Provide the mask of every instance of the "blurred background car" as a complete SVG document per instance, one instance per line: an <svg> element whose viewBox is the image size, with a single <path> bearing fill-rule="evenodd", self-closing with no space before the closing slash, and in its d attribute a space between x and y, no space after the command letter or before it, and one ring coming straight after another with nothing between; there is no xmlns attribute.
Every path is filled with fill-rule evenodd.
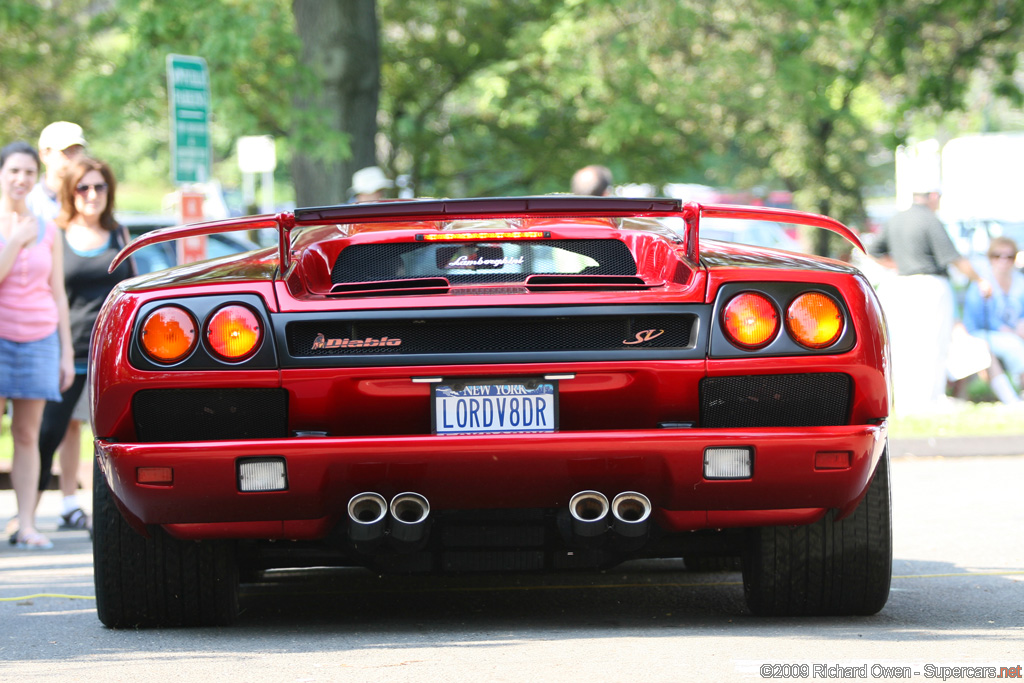
<svg viewBox="0 0 1024 683"><path fill-rule="evenodd" d="M158 243L145 247L134 254L140 275L178 265L177 241ZM210 259L262 248L261 246L241 233L219 233L206 236L207 242L207 258ZM176 226L181 224L177 217L160 214L127 214L117 214L118 222L127 227L133 240L152 230Z"/></svg>
<svg viewBox="0 0 1024 683"><path fill-rule="evenodd" d="M755 246L766 247L804 253L806 250L797 238L794 227L771 221L725 219L717 218L704 218L700 224L700 234L702 239L711 239ZM793 229L792 235L788 227Z"/></svg>

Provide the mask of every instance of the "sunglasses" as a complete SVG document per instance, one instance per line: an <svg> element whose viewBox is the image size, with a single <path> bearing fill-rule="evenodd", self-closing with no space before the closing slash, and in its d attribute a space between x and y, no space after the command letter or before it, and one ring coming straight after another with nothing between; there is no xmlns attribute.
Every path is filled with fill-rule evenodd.
<svg viewBox="0 0 1024 683"><path fill-rule="evenodd" d="M993 254L988 257L992 260L1003 260L1012 261L1016 259L1016 254Z"/></svg>
<svg viewBox="0 0 1024 683"><path fill-rule="evenodd" d="M108 189L108 183L98 183L96 184L78 184L75 188L76 193L83 196L88 194L91 189L98 194L106 193Z"/></svg>

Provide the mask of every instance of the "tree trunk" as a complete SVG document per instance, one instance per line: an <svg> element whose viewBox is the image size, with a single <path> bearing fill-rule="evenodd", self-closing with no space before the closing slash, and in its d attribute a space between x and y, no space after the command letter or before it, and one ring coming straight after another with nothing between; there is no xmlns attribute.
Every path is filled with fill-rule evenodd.
<svg viewBox="0 0 1024 683"><path fill-rule="evenodd" d="M352 172L376 164L375 138L377 131L376 119L379 99L379 43L376 0L293 0L292 7L298 35L303 44L301 60L315 74L316 84L312 92L301 92L292 99L297 111L323 116L328 128L346 136L351 152L346 159L342 153L323 153L323 149L317 149L315 140L305 140L299 131L293 129L293 150L292 171L297 206L304 207L346 203ZM295 127L301 127L301 117L296 117Z"/></svg>

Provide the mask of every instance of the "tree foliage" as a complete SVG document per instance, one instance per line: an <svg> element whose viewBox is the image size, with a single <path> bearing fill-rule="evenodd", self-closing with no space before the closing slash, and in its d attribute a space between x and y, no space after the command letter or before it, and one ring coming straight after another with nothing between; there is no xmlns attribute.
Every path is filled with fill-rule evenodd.
<svg viewBox="0 0 1024 683"><path fill-rule="evenodd" d="M229 181L234 140L240 135L272 134L280 138L279 156L303 155L311 165L294 173L301 204L335 202L348 173L377 159L391 175L408 174L420 195L465 196L565 191L573 169L590 162L609 165L620 182L698 182L722 187L790 189L798 206L855 222L862 216L865 190L879 180L879 157L922 127L954 112L975 110L996 100L1021 105L1024 4L1010 0L690 0L297 0L113 0L108 12L85 0L51 3L35 0L9 0L0 7L0 128L6 138L27 136L52 118L74 118L85 124L100 147L136 174L166 172L166 103L164 57L169 52L202 55L211 66L216 154ZM380 87L377 117L354 114L350 107L376 109L375 81Z"/></svg>
<svg viewBox="0 0 1024 683"><path fill-rule="evenodd" d="M311 74L299 65L299 43L289 7L281 0L253 2L242 0L179 0L170 4L159 0L116 0L109 10L91 15L91 67L78 73L74 85L81 99L90 103L87 118L92 137L116 143L102 148L106 154L117 158L123 150L131 157L121 159L126 167L133 166L132 158L156 161L162 177L167 178L169 134L165 60L168 53L203 56L210 70L214 157L217 175L223 179L236 179L238 171L233 161L234 146L238 136L268 134L283 139L296 130L305 135L306 116L292 108L292 93L309 91L315 86ZM327 136L323 144L344 151L336 136Z"/></svg>
<svg viewBox="0 0 1024 683"><path fill-rule="evenodd" d="M340 203L345 201L352 174L361 168L376 164L377 117L380 87L378 26L375 0L293 0L293 11L302 45L302 63L314 79L314 87L294 92L295 111L309 117L308 125L292 127L294 160L292 167L297 202L301 205ZM343 144L330 145L332 139Z"/></svg>
<svg viewBox="0 0 1024 683"><path fill-rule="evenodd" d="M80 54L76 48L77 39L86 23L82 13L84 2L57 3L52 7L45 7L39 2L23 0L11 0L0 3L0 134L3 144L16 139L23 139L35 145L40 129L51 121L52 111L69 112L67 118L80 114L84 108L77 102L62 75L73 73L79 66Z"/></svg>

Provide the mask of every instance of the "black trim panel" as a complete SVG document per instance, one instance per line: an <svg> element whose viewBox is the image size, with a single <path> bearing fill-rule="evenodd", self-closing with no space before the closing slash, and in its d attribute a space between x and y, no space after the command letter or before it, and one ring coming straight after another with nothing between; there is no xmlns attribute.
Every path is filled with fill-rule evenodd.
<svg viewBox="0 0 1024 683"><path fill-rule="evenodd" d="M795 282L733 282L724 285L718 290L714 306L714 321L711 332L710 358L729 358L830 355L848 352L856 346L856 337L851 314L838 289L830 285ZM838 340L832 345L823 349L812 349L799 345L789 336L784 319L786 308L798 294L816 291L828 295L837 302L845 318L844 329ZM773 302L779 315L780 330L774 339L766 346L752 350L744 350L729 342L721 326L721 311L734 295L748 291L763 294Z"/></svg>
<svg viewBox="0 0 1024 683"><path fill-rule="evenodd" d="M273 342L273 330L262 298L254 294L230 294L232 295L179 297L150 301L140 307L132 324L129 359L132 366L142 370L164 371L169 370L190 370L277 369L277 357ZM154 363L139 346L140 327L150 312L157 308L168 305L178 306L191 312L197 323L199 340L192 352L185 358L177 363L165 364ZM263 327L263 336L257 351L242 361L233 362L220 359L207 347L203 332L206 320L216 309L229 304L245 304L258 316Z"/></svg>
<svg viewBox="0 0 1024 683"><path fill-rule="evenodd" d="M493 364L547 362L573 362L704 359L707 347L710 313L710 306L698 304L685 305L501 307L459 308L374 311L350 311L274 314L272 320L282 368L319 367L348 367L468 364ZM406 325L419 323L430 324L456 319L463 324L477 318L482 326L487 320L500 319L504 321L527 320L533 318L589 318L673 315L688 318L691 325L687 346L662 348L624 345L620 348L595 350L535 350L423 353L401 353L396 346L394 350L377 348L375 353L354 352L350 355L298 355L289 350L289 325L321 322L325 325L353 323L386 323L392 321Z"/></svg>

